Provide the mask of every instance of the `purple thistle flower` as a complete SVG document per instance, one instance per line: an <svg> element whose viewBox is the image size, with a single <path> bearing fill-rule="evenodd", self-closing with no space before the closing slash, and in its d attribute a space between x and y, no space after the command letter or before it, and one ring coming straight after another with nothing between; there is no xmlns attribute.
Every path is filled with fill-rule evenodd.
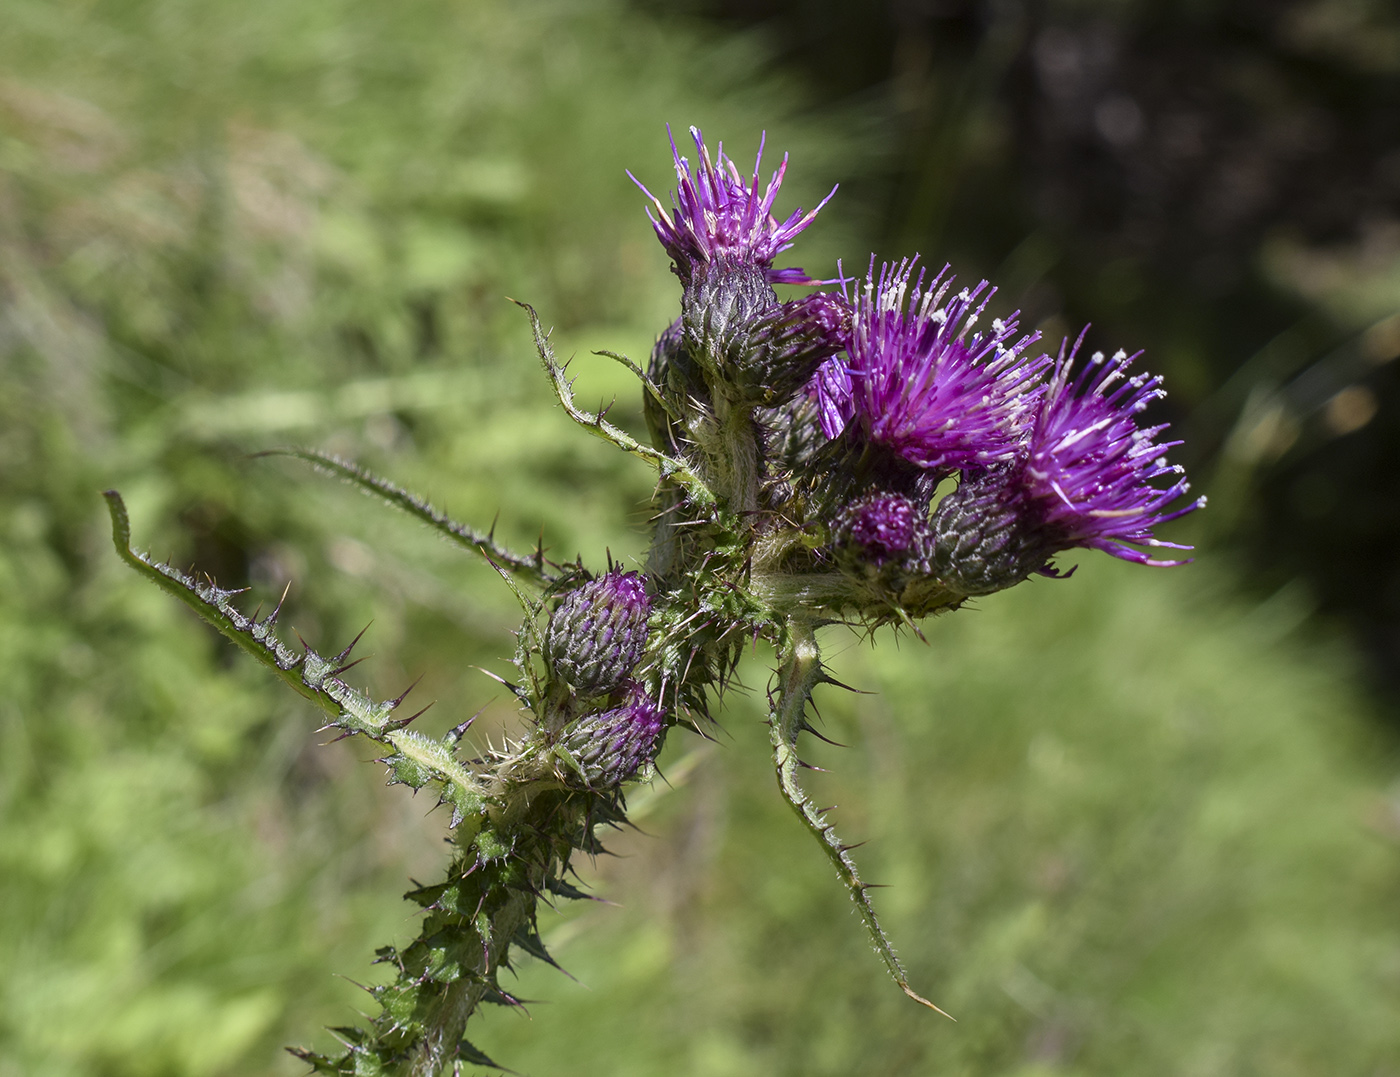
<svg viewBox="0 0 1400 1077"><path fill-rule="evenodd" d="M780 223L771 210L786 171L787 155L760 196L760 169L764 140L760 144L751 179L747 183L719 143L713 159L698 128L689 128L699 156L698 168L693 169L671 138L678 188L672 193L673 208L670 212L629 170L628 174L653 204L657 213L647 210L657 236L673 260L675 272L688 286L697 268L713 263L758 267L769 284L817 284L799 268L772 269L772 263L812 221L835 192L835 188L814 210L805 213L799 208Z"/></svg>
<svg viewBox="0 0 1400 1077"><path fill-rule="evenodd" d="M1013 342L1017 328L1015 317L993 320L990 333L970 333L994 292L985 281L943 303L952 283L946 268L927 282L923 271L910 283L917 259L882 267L877 283L873 258L864 288L855 303L846 364L827 363L813 384L824 433L831 439L848 430L857 439L882 445L906 460L926 469L985 467L1009 460L1019 451L1041 392L1036 379L1050 363L1048 356L1027 361L1021 353L1040 336L1035 332Z"/></svg>
<svg viewBox="0 0 1400 1077"><path fill-rule="evenodd" d="M1076 370L1077 342L1067 355L1063 347L1039 404L1023 454L1014 463L968 475L957 489L940 503L934 515L934 571L952 590L965 595L985 594L1011 586L1034 572L1056 575L1046 562L1056 553L1075 547L1094 548L1139 564L1167 566L1184 562L1154 559L1134 546L1188 548L1153 537L1152 528L1204 506L1204 496L1175 511L1168 507L1190 489L1180 466L1168 465L1164 453L1179 442L1158 442L1166 424L1140 428L1137 417L1162 393L1160 377L1144 374L1129 377L1125 371L1136 357L1120 351L1108 360L1099 352ZM1153 482L1168 477L1165 487Z"/></svg>
<svg viewBox="0 0 1400 1077"><path fill-rule="evenodd" d="M1152 401L1165 395L1159 376L1142 373L1129 377L1126 370L1141 353L1130 356L1122 349L1107 360L1100 351L1074 371L1081 337L1066 355L1063 345L1031 432L1019 479L1028 505L1058 547L1080 546L1098 549L1122 559L1148 565L1176 565L1184 562L1152 560L1148 553L1128 545L1190 549L1154 538L1152 528L1204 506L1204 496L1181 508L1169 511L1169 506L1190 490L1181 466L1168 464L1164 453L1180 441L1157 441L1167 424L1139 428L1138 417ZM1164 477L1167 485L1152 485Z"/></svg>
<svg viewBox="0 0 1400 1077"><path fill-rule="evenodd" d="M601 695L617 689L631 673L645 648L651 603L642 574L613 571L571 590L552 614L544 636L544 651L553 673L583 695Z"/></svg>
<svg viewBox="0 0 1400 1077"><path fill-rule="evenodd" d="M628 684L626 699L620 707L579 719L564 737L563 747L589 789L614 788L634 776L641 767L655 758L666 711L650 698L642 684Z"/></svg>

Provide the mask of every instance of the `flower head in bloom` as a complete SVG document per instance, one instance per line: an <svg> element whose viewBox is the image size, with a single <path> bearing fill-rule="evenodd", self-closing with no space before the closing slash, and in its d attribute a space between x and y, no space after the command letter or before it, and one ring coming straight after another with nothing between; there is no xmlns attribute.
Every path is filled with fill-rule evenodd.
<svg viewBox="0 0 1400 1077"><path fill-rule="evenodd" d="M1039 337L1033 333L1016 340L1017 321L994 319L988 332L972 332L994 291L984 282L946 299L953 283L944 270L928 281L922 271L914 278L915 260L884 266L876 280L873 259L863 291L856 299L845 364L827 363L812 384L824 433L831 439L850 427L853 437L884 446L909 462L928 469L953 469L990 466L1013 458L1020 449L1041 391L1036 381L1049 362L1048 357L1028 360L1021 353Z"/></svg>
<svg viewBox="0 0 1400 1077"><path fill-rule="evenodd" d="M1204 496L1176 510L1169 507L1190 490L1180 466L1168 464L1164 453L1181 442L1158 441L1167 424L1139 427L1139 418L1152 400L1164 396L1160 377L1142 373L1129 376L1128 369L1137 357L1120 350L1108 359L1099 351L1075 370L1078 343L1065 354L1063 347L1030 435L1019 482L1043 529L1059 547L1078 546L1097 548L1120 558L1142 564L1170 565L1182 562L1152 560L1149 554L1132 546L1189 548L1154 538L1151 529L1203 506Z"/></svg>
<svg viewBox="0 0 1400 1077"><path fill-rule="evenodd" d="M544 651L555 674L584 695L597 695L613 691L626 680L645 649L651 603L642 574L612 571L569 591L552 615L545 633Z"/></svg>
<svg viewBox="0 0 1400 1077"><path fill-rule="evenodd" d="M786 171L787 156L760 195L762 139L751 178L746 180L719 144L713 159L698 128L689 128L696 147L699 162L694 168L671 140L678 185L672 195L673 209L669 210L633 176L633 181L651 199L656 212L648 211L656 233L668 253L683 284L689 284L697 269L713 263L758 267L769 284L817 284L799 268L773 269L773 262L814 219L831 194L809 213L798 209L780 223L771 210Z"/></svg>
<svg viewBox="0 0 1400 1077"><path fill-rule="evenodd" d="M950 590L965 595L987 594L1011 586L1033 573L1057 575L1047 563L1054 554L1075 547L1096 548L1125 560L1152 565L1173 565L1181 562L1153 559L1137 546L1185 548L1153 537L1152 528L1204 505L1204 497L1175 510L1170 506L1189 491L1180 467L1168 464L1164 452L1177 443L1157 441L1166 425L1139 426L1139 418L1153 399L1163 395L1158 376L1126 373L1134 358L1121 351L1106 359L1101 352L1076 369L1077 343L1067 356L1063 348L1039 405L1022 455L1012 463L966 475L959 487L939 504L932 521L934 571Z"/></svg>

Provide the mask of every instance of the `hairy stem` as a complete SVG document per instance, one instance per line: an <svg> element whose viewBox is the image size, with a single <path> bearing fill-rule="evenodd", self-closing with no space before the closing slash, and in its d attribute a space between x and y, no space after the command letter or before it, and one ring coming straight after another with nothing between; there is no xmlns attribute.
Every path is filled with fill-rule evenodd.
<svg viewBox="0 0 1400 1077"><path fill-rule="evenodd" d="M498 566L541 586L554 582L559 576L549 570L541 549L528 556L518 554L497 543L492 532L483 533L454 520L397 485L333 454L309 449L270 450L260 455L284 455L305 461L360 488L365 492L378 497L425 523L459 545L479 554Z"/></svg>
<svg viewBox="0 0 1400 1077"><path fill-rule="evenodd" d="M805 765L797 754L797 739L808 726L804 715L814 687L829 680L823 668L812 622L792 619L787 626L787 644L782 653L769 718L770 738L774 751L775 772L782 795L833 864L890 975L907 997L946 1016L951 1016L912 989L903 968L879 922L868 895L869 885L862 881L848 847L838 839L832 825L797 782L797 770Z"/></svg>
<svg viewBox="0 0 1400 1077"><path fill-rule="evenodd" d="M722 486L730 511L745 516L756 513L758 505L759 469L757 430L754 420L752 407L727 401L722 395L715 394L716 416L720 423L720 438L722 449L714 463L723 468Z"/></svg>

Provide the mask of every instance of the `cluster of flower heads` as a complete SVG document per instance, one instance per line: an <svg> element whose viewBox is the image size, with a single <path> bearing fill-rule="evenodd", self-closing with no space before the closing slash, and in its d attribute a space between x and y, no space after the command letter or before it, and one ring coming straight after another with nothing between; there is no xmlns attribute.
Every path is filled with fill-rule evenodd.
<svg viewBox="0 0 1400 1077"><path fill-rule="evenodd" d="M838 354L824 362L806 386L805 399L831 449L820 466L860 473L874 456L914 477L892 483L886 478L846 487L847 504L825 508L844 520L843 533L878 562L915 547L926 521L907 517L911 499L918 516L930 514L930 492L940 479L959 474L959 489L944 499L932 521L933 570L960 594L976 594L1010 585L1035 571L1053 575L1048 558L1073 546L1092 547L1136 563L1168 565L1138 548L1180 547L1154 537L1153 528L1201 506L1205 498L1170 508L1189 488L1179 468L1165 461L1164 426L1141 426L1141 414L1162 393L1160 377L1129 373L1136 356L1095 354L1081 362L1078 343L1054 357L1032 350L1039 333L1019 335L1015 314L976 329L995 291L986 282L955 292L947 268L931 277L912 260L877 268L874 259L852 299L843 278L840 299L850 313L841 326ZM816 216L798 210L780 222L772 210L787 160L759 195L759 161L748 182L721 149L712 159L698 130L691 128L699 159L693 167L671 142L679 185L669 212L654 198L653 224L683 285L716 267L758 268L769 282L816 284L800 270L774 269L773 261Z"/></svg>
<svg viewBox="0 0 1400 1077"><path fill-rule="evenodd" d="M1203 497L1174 508L1189 489L1180 469L1165 460L1164 425L1143 425L1143 413L1162 392L1160 378L1131 370L1137 355L1096 353L1081 361L1079 341L1053 357L1036 349L1039 333L1020 333L1016 313L979 326L996 291L985 282L957 291L947 269L931 275L915 259L878 267L873 257L864 280L815 281L800 269L773 266L825 204L778 219L773 210L788 160L762 186L760 153L749 177L691 128L698 159L693 166L672 141L677 184L671 210L649 193L652 223L684 288L683 315L659 340L652 371L690 402L725 398L734 406L758 409L769 428L763 445L794 440L803 450L766 463L778 501L766 518L818 525L828 538L813 554L903 605L913 579L932 589L932 605L1004 589L1036 572L1054 576L1053 555L1086 546L1138 564L1171 565L1146 551L1175 545L1154 536L1153 529L1202 505ZM553 611L542 642L553 685L570 700L572 718L560 732L558 748L590 788L615 788L654 758L667 717L638 674L648 638L649 582L642 573L614 571L566 591ZM771 285L839 283L841 289L781 303ZM941 481L955 477L957 488L934 504Z"/></svg>

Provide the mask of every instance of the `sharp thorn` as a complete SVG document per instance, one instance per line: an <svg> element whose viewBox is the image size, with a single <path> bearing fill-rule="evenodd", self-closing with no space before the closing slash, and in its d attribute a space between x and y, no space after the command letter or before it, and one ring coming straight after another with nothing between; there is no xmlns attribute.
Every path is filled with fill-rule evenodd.
<svg viewBox="0 0 1400 1077"><path fill-rule="evenodd" d="M904 993L913 1000L933 1010L941 1015L946 1017L956 1023L956 1019L936 1005L914 992L910 986L905 982L900 982L899 985Z"/></svg>
<svg viewBox="0 0 1400 1077"><path fill-rule="evenodd" d="M859 689L844 683L832 677L824 670L820 673L820 683L831 685L856 694L876 694L868 691Z"/></svg>
<svg viewBox="0 0 1400 1077"><path fill-rule="evenodd" d="M291 581L288 581L274 609L269 615L265 623L270 625L275 624L279 615L284 602L290 590Z"/></svg>
<svg viewBox="0 0 1400 1077"><path fill-rule="evenodd" d="M397 708L416 686L421 682L423 675L420 675L400 695L389 701L388 706L390 710Z"/></svg>
<svg viewBox="0 0 1400 1077"><path fill-rule="evenodd" d="M809 733L826 744L840 748L846 748L850 746L843 743L835 741L827 737L817 730L807 722L803 721L799 727L803 731Z"/></svg>
<svg viewBox="0 0 1400 1077"><path fill-rule="evenodd" d="M361 630L346 648L330 661L337 663L344 662L348 657L373 622L371 621L365 628Z"/></svg>
<svg viewBox="0 0 1400 1077"><path fill-rule="evenodd" d="M399 722L395 722L395 728L403 728L414 721L436 704L436 699L417 712Z"/></svg>
<svg viewBox="0 0 1400 1077"><path fill-rule="evenodd" d="M343 673L351 669L371 657L367 655L339 667L330 671L326 676L333 677L338 677Z"/></svg>

